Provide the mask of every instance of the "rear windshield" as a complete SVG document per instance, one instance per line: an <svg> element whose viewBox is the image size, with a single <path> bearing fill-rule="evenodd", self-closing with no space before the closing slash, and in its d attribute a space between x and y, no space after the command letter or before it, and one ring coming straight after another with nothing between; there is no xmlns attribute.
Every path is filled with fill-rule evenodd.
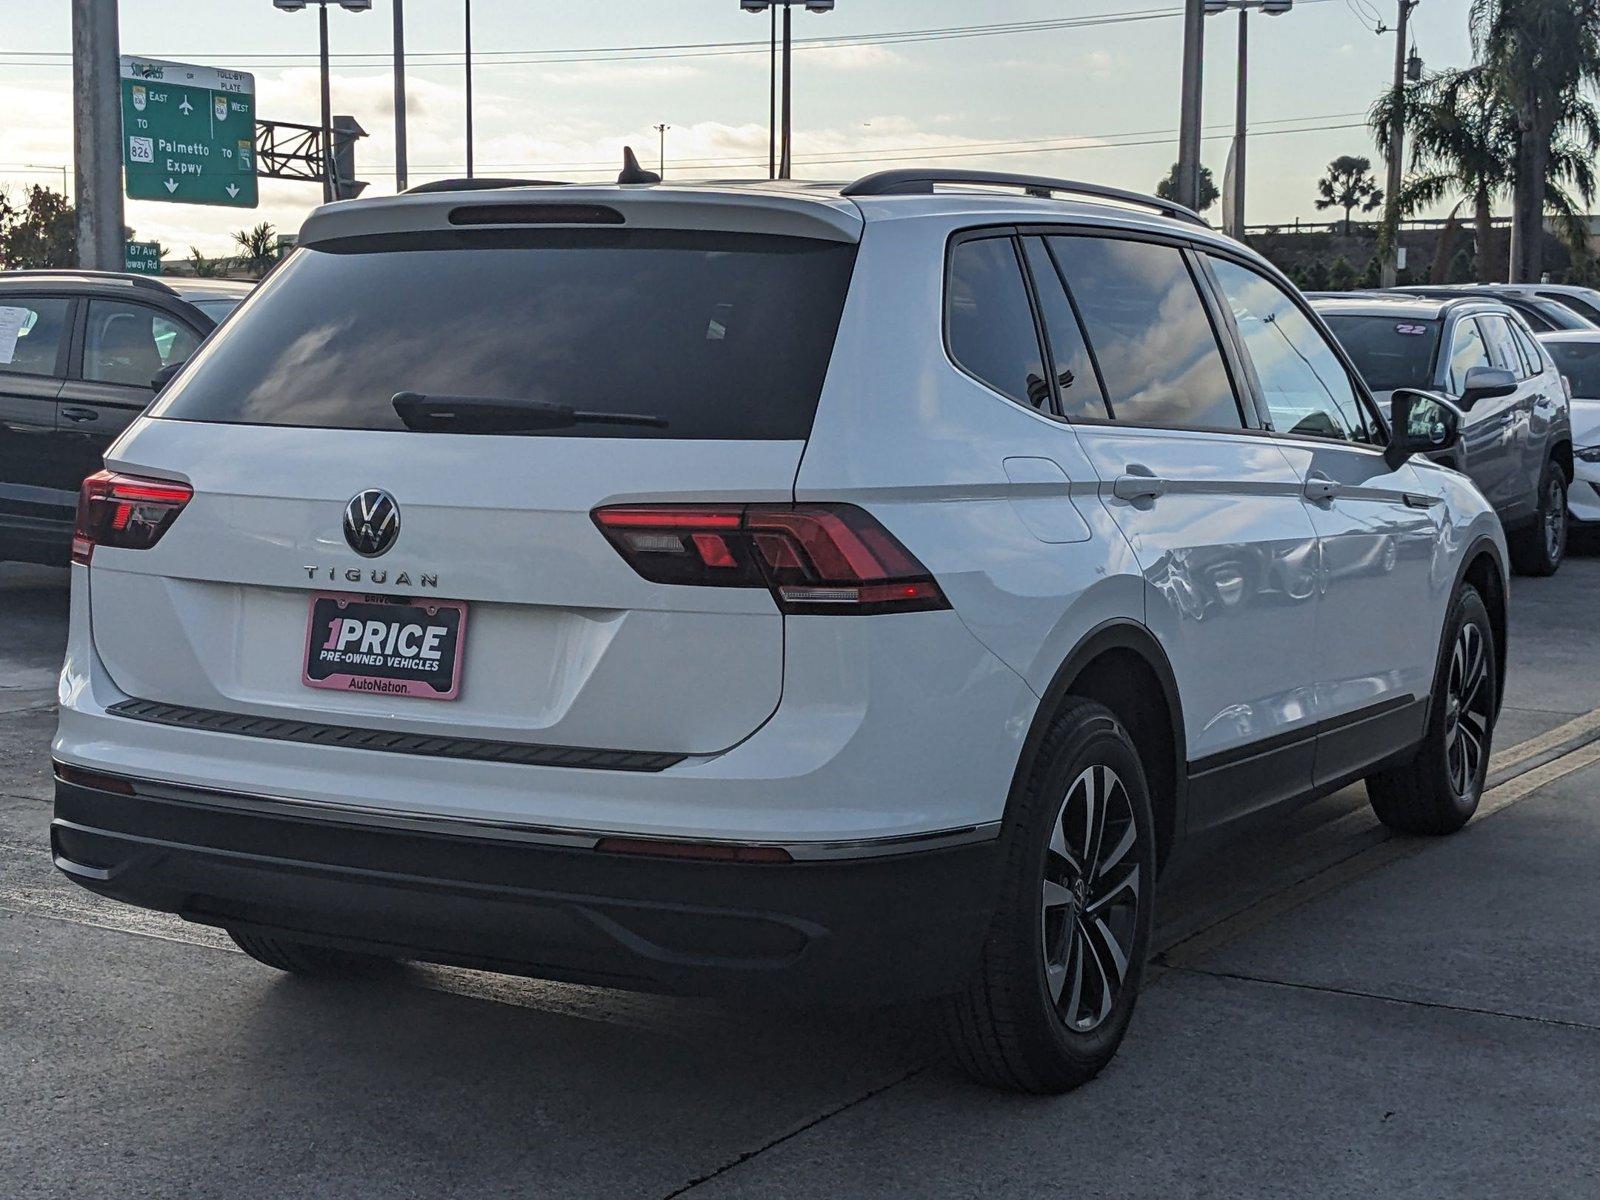
<svg viewBox="0 0 1600 1200"><path fill-rule="evenodd" d="M837 331L855 255L854 245L799 238L718 233L605 229L601 230L465 231L359 238L297 249L259 288L237 319L223 326L151 412L157 417L208 422L372 430L405 429L391 402L399 391L562 405L589 413L649 415L666 425L582 423L526 431L546 436L700 439L803 439L808 436Z"/></svg>
<svg viewBox="0 0 1600 1200"><path fill-rule="evenodd" d="M1587 399L1600 399L1600 343L1547 341L1541 343L1554 360L1558 369L1570 381L1573 397Z"/></svg>
<svg viewBox="0 0 1600 1200"><path fill-rule="evenodd" d="M1324 314L1327 323L1354 362L1370 388L1375 391L1388 391L1400 388L1426 388L1431 384L1435 357L1440 335L1440 323L1436 320L1403 319L1384 315Z"/></svg>

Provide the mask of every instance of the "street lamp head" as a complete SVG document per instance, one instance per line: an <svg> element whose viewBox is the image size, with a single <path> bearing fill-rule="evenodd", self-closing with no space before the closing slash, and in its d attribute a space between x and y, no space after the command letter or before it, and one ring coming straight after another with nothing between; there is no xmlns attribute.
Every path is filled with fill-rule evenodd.
<svg viewBox="0 0 1600 1200"><path fill-rule="evenodd" d="M1263 0L1261 8L1266 15L1281 15L1289 12L1293 6L1293 0Z"/></svg>
<svg viewBox="0 0 1600 1200"><path fill-rule="evenodd" d="M348 11L355 12L371 11L372 0L273 0L274 7L280 10L288 12L296 12L305 9L309 3L317 3L325 7L330 3L337 2L340 7Z"/></svg>
<svg viewBox="0 0 1600 1200"><path fill-rule="evenodd" d="M742 11L759 14L767 10L771 5L771 0L741 0L740 6Z"/></svg>
<svg viewBox="0 0 1600 1200"><path fill-rule="evenodd" d="M806 0L805 7L808 12L817 13L823 13L832 11L835 6L835 0Z"/></svg>

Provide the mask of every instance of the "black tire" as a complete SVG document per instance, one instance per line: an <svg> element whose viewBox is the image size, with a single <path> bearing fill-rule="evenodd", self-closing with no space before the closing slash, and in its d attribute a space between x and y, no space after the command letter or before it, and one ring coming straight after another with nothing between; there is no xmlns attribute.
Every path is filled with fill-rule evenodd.
<svg viewBox="0 0 1600 1200"><path fill-rule="evenodd" d="M976 971L961 991L940 1001L940 1028L951 1057L963 1072L985 1085L1042 1095L1067 1091L1092 1079L1113 1057L1127 1030L1142 979L1152 923L1155 870L1154 828L1145 776L1135 746L1113 712L1096 702L1069 698L1053 719L1007 816L1001 896ZM1099 839L1090 832L1089 812L1101 813ZM1119 949L1123 956L1121 982L1113 982ZM1104 802L1084 790L1086 776Z"/></svg>
<svg viewBox="0 0 1600 1200"><path fill-rule="evenodd" d="M1569 517L1567 505L1568 482L1564 471L1555 461L1546 464L1539 486L1537 515L1532 523L1507 535L1507 543L1513 569L1518 574L1537 577L1547 577L1555 574L1564 559L1569 535Z"/></svg>
<svg viewBox="0 0 1600 1200"><path fill-rule="evenodd" d="M1369 799L1380 822L1395 830L1418 835L1444 835L1464 827L1478 807L1487 773L1497 709L1499 680L1492 625L1481 597L1474 587L1463 584L1452 606L1423 742L1411 763L1370 776L1366 782Z"/></svg>
<svg viewBox="0 0 1600 1200"><path fill-rule="evenodd" d="M367 977L379 974L394 967L394 961L383 957L305 943L292 940L229 929L228 934L244 953L259 962L282 971L311 977Z"/></svg>

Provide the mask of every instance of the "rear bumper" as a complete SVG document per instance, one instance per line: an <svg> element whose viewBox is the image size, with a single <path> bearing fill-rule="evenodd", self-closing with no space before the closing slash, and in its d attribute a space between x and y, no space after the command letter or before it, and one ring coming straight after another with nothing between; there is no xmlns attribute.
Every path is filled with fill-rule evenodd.
<svg viewBox="0 0 1600 1200"><path fill-rule="evenodd" d="M999 842L991 839L934 850L851 859L760 864L686 861L602 852L591 847L527 843L505 833L368 825L316 816L248 810L233 797L128 780L131 796L58 779L51 841L56 863L72 880L103 896L212 925L231 926L390 955L633 990L875 1003L933 995L958 987L976 960L996 895Z"/></svg>

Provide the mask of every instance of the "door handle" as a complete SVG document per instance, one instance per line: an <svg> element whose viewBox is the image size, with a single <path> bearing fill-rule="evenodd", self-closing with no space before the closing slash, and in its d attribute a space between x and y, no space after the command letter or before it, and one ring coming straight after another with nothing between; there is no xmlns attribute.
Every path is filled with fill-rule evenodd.
<svg viewBox="0 0 1600 1200"><path fill-rule="evenodd" d="M1126 501L1151 500L1164 495L1168 488L1168 481L1155 475L1150 469L1139 464L1129 464L1126 473L1116 478L1113 484L1113 495L1118 499Z"/></svg>
<svg viewBox="0 0 1600 1200"><path fill-rule="evenodd" d="M1342 489L1339 483L1320 472L1314 472L1305 479L1303 487L1303 494L1306 499L1314 502L1323 503L1329 502L1339 495Z"/></svg>
<svg viewBox="0 0 1600 1200"><path fill-rule="evenodd" d="M74 406L64 406L58 410L61 416L76 423L90 422L98 420L98 414L94 409Z"/></svg>

